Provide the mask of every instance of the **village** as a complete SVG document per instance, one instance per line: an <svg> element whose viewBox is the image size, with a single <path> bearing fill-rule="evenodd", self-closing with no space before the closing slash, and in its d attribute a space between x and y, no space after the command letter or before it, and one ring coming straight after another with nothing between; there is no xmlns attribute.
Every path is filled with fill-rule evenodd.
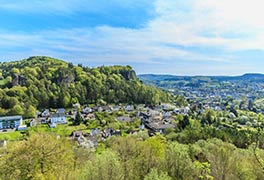
<svg viewBox="0 0 264 180"><path fill-rule="evenodd" d="M23 116L6 116L0 118L0 133L4 134L6 133L19 132L23 134L33 130L40 129L50 130L55 132L59 129L67 129L67 133L60 135L66 135L81 146L89 148L96 148L99 143L112 136L121 136L124 134L135 134L144 130L150 136L157 134L164 134L167 129L176 129L176 116L180 114L184 116L187 115L190 110L188 106L186 107L178 108L174 105L170 104L162 104L154 107L143 105L121 105L123 104L116 105L82 106L78 103L73 105L73 108L69 109L60 108L55 110L44 109L43 111L38 111L35 118L23 120ZM81 118L81 124L74 124L75 118ZM101 120L106 121L104 124L100 124Z"/></svg>
<svg viewBox="0 0 264 180"><path fill-rule="evenodd" d="M182 76L163 77L162 75L155 77L150 76L152 75L144 75L140 76L143 81L144 82L161 88L167 90L176 96L181 95L187 100L189 104L197 106L202 110L208 108L217 111L222 111L232 107L236 109L253 111L252 112L264 114L264 108L262 104L262 100L264 99L264 87L263 80L261 75L247 74L242 76L232 77L210 76L201 76L194 77Z"/></svg>

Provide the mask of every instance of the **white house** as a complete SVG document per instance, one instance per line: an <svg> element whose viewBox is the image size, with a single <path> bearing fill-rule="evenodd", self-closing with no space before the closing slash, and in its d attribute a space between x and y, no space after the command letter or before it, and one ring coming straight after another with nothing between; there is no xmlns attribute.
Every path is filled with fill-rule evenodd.
<svg viewBox="0 0 264 180"><path fill-rule="evenodd" d="M42 117L49 117L50 115L50 113L48 109L45 109L41 114Z"/></svg>
<svg viewBox="0 0 264 180"><path fill-rule="evenodd" d="M122 108L118 105L112 107L112 111L118 111Z"/></svg>
<svg viewBox="0 0 264 180"><path fill-rule="evenodd" d="M126 111L133 111L134 110L134 106L132 105L126 105L124 109Z"/></svg>
<svg viewBox="0 0 264 180"><path fill-rule="evenodd" d="M0 129L7 129L11 128L9 129L17 128L22 125L22 120L23 120L22 116L3 116L5 117L0 117Z"/></svg>
<svg viewBox="0 0 264 180"><path fill-rule="evenodd" d="M17 127L18 132L19 131L23 131L27 130L27 126L25 125L21 125Z"/></svg>
<svg viewBox="0 0 264 180"><path fill-rule="evenodd" d="M82 111L83 113L88 114L93 112L93 110L89 107L85 107Z"/></svg>
<svg viewBox="0 0 264 180"><path fill-rule="evenodd" d="M51 124L66 124L67 122L66 117L64 113L54 113L53 115L52 113L50 120L51 120Z"/></svg>

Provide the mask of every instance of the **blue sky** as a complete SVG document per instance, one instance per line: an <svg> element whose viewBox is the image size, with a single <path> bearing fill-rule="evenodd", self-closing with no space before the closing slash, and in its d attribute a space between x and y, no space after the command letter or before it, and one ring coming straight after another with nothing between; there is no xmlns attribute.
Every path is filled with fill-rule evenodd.
<svg viewBox="0 0 264 180"><path fill-rule="evenodd" d="M138 74L147 73L187 75L236 75L249 72L264 73L264 12L262 8L264 4L262 0L205 0L201 1L193 0L77 0L52 0L48 1L40 0L0 0L0 61L6 61L17 60L37 55L42 55L54 57L75 63L81 63L88 66L113 65L113 64L130 65L135 69Z"/></svg>

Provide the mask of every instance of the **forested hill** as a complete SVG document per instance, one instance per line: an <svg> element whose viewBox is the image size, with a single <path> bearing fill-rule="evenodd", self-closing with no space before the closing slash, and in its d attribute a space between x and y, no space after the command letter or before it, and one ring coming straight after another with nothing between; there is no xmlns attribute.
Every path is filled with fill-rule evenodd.
<svg viewBox="0 0 264 180"><path fill-rule="evenodd" d="M24 116L30 116L30 112L37 108L47 108L70 107L75 103L79 102L81 104L104 102L111 103L138 103L155 104L161 101L167 101L168 95L160 90L143 84L137 77L135 71L129 66L105 66L94 68L85 67L81 65L76 66L71 63L69 63L49 57L44 57L33 57L19 61L0 63L0 115L13 114L24 114Z"/></svg>

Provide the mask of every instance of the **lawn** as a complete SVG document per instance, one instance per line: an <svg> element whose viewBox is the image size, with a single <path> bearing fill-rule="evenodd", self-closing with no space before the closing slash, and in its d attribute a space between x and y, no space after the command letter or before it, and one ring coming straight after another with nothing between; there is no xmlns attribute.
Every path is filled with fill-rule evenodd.
<svg viewBox="0 0 264 180"><path fill-rule="evenodd" d="M54 133L61 136L70 136L73 131L78 130L82 130L84 132L89 132L86 127L85 125L73 126L66 125L64 124L60 124L62 125L58 125L54 128L49 128L48 125L41 125L34 127L30 127L28 130L29 134L38 132L39 133L43 132L48 133Z"/></svg>
<svg viewBox="0 0 264 180"><path fill-rule="evenodd" d="M0 140L16 140L22 137L23 137L21 133L22 132L16 131L12 132L1 132L0 135Z"/></svg>
<svg viewBox="0 0 264 180"><path fill-rule="evenodd" d="M28 127L27 133L28 132L29 134L38 133L53 133L61 136L68 137L70 136L72 132L77 130L81 130L84 132L89 133L90 131L85 125L73 126L62 124L63 125L58 125L54 128L49 128L49 126L47 125L41 125L34 127ZM24 137L23 136L21 133L23 131L15 131L13 132L0 132L0 140L17 140Z"/></svg>

